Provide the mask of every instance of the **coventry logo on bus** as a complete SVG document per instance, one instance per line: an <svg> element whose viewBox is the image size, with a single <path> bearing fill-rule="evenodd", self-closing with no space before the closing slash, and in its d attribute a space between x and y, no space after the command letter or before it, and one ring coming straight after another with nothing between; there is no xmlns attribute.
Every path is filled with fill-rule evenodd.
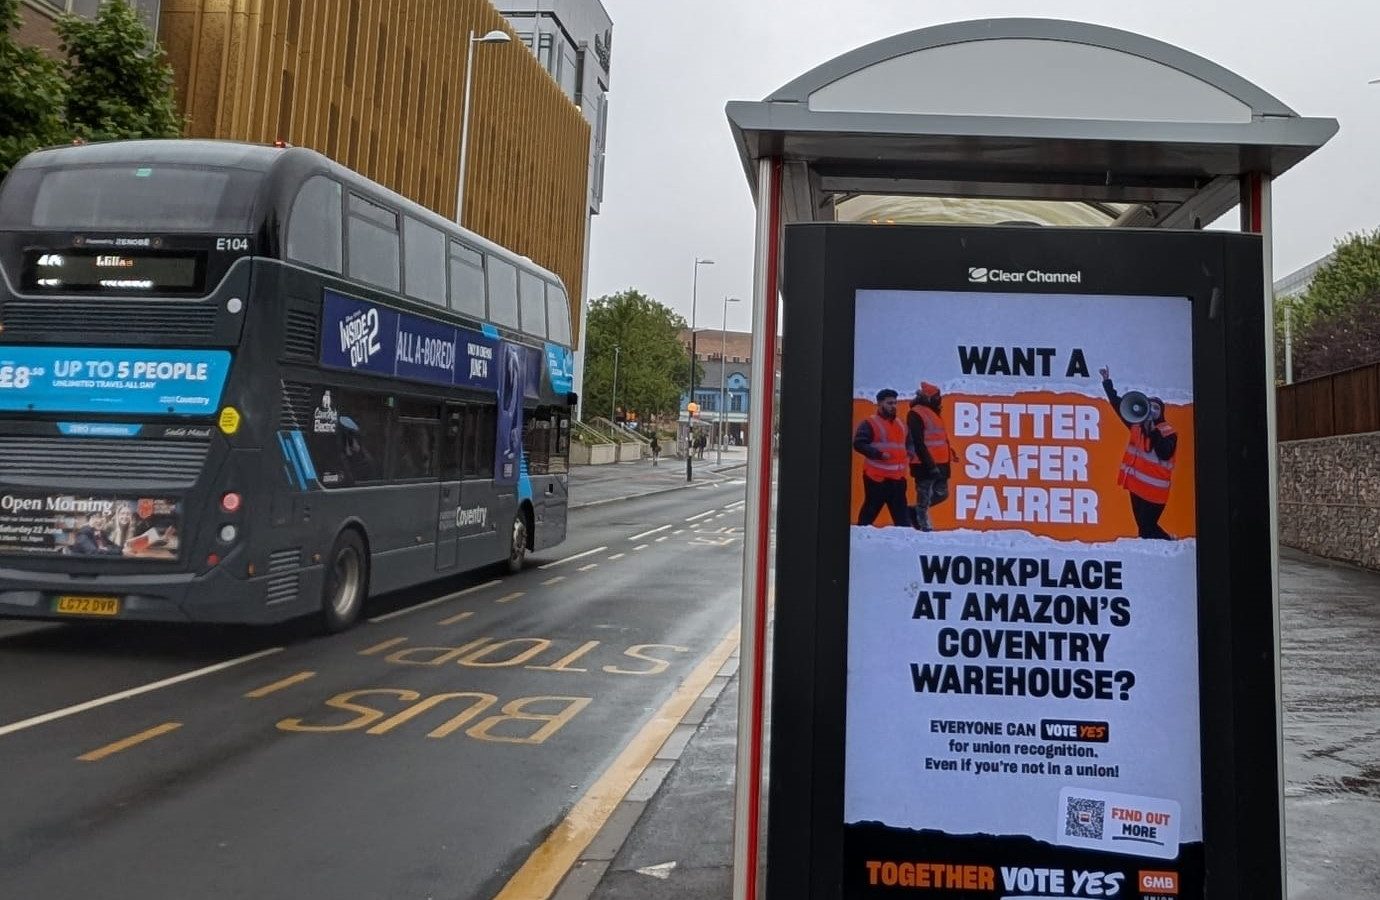
<svg viewBox="0 0 1380 900"><path fill-rule="evenodd" d="M352 312L340 321L338 326L341 352L347 354L352 368L367 364L373 356L382 349L379 341L380 321L378 310L373 307Z"/></svg>

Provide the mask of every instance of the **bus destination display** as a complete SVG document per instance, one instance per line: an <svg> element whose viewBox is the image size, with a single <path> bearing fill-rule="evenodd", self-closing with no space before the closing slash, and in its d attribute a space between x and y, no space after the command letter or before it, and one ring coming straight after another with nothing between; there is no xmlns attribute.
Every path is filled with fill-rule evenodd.
<svg viewBox="0 0 1380 900"><path fill-rule="evenodd" d="M26 259L24 287L30 290L70 292L128 292L182 293L201 290L202 285L202 254L193 252L178 254L125 253L80 251L56 252L41 250L30 250Z"/></svg>

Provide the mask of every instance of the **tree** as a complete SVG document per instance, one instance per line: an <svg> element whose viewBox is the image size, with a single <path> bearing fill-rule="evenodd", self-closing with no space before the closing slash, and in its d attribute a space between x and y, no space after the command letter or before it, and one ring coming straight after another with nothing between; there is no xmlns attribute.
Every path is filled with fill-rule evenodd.
<svg viewBox="0 0 1380 900"><path fill-rule="evenodd" d="M20 158L33 150L68 140L64 114L67 92L60 65L35 48L19 45L13 37L19 26L19 0L0 0L0 177L4 176Z"/></svg>
<svg viewBox="0 0 1380 900"><path fill-rule="evenodd" d="M678 339L686 320L666 306L632 288L622 292L597 298L590 303L587 322L583 409L586 418L607 417L612 412L615 347L619 348L618 361L617 404L624 409L636 411L640 420L678 412L681 396L688 386L690 356Z"/></svg>
<svg viewBox="0 0 1380 900"><path fill-rule="evenodd" d="M91 20L69 15L58 19L57 30L67 59L66 117L72 136L86 140L107 140L178 137L182 133L183 121L177 113L172 90L173 74L163 50L152 39L141 17L125 0L106 0L99 8L96 18Z"/></svg>
<svg viewBox="0 0 1380 900"><path fill-rule="evenodd" d="M1294 373L1296 379L1311 378L1380 360L1380 229L1369 233L1353 234L1337 242L1332 258L1316 272L1307 290L1300 296L1281 301L1276 306L1277 352L1281 352L1286 307L1292 320Z"/></svg>

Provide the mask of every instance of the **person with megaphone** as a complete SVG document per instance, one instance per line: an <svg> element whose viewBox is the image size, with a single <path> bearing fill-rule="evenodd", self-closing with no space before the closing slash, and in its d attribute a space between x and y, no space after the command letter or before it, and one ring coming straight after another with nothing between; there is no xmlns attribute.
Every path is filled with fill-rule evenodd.
<svg viewBox="0 0 1380 900"><path fill-rule="evenodd" d="M1157 397L1150 397L1138 391L1129 391L1124 395L1118 395L1111 379L1109 366L1099 370L1108 400L1130 430L1127 447L1118 474L1117 483L1129 492L1132 511L1141 539L1174 539L1158 523L1168 501L1178 440L1175 430L1165 419L1163 401Z"/></svg>

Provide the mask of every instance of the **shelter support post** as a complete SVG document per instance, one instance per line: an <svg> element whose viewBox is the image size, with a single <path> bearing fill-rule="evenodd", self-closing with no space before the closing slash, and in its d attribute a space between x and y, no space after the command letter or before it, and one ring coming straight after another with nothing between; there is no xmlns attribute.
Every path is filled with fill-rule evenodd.
<svg viewBox="0 0 1380 900"><path fill-rule="evenodd" d="M1268 444L1271 592L1274 634L1274 666L1275 709L1283 710L1282 688L1279 586L1278 439L1275 344L1275 308L1272 250L1272 178L1267 173L1248 173L1240 178L1240 210L1241 230L1262 235L1264 321L1265 325L1266 432ZM1277 731L1278 789L1278 809L1284 810L1283 733L1281 728ZM1280 896L1287 896L1287 866L1285 855L1280 853ZM1280 814L1279 848L1287 847L1285 818Z"/></svg>
<svg viewBox="0 0 1380 900"><path fill-rule="evenodd" d="M738 733L735 788L733 897L737 900L757 900L761 875L758 871L761 817L765 667L773 456L779 261L782 195L782 162L776 158L758 159L752 334L752 358L749 421L755 430L748 443L748 467L740 641Z"/></svg>

